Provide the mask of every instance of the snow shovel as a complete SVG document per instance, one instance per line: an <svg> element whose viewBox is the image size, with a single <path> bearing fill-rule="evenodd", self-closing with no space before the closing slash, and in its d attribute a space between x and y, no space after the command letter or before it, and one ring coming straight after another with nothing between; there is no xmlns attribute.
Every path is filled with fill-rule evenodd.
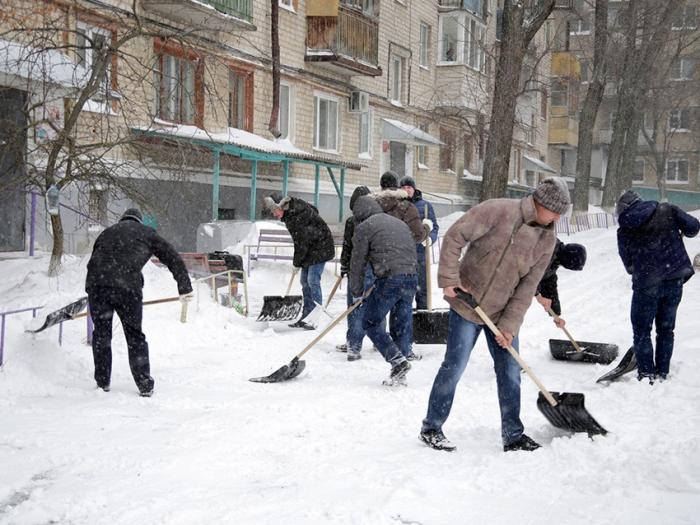
<svg viewBox="0 0 700 525"><path fill-rule="evenodd" d="M636 354L635 356L634 347L631 347L623 356L617 366L596 380L597 383L610 382L617 380L624 375L637 369Z"/></svg>
<svg viewBox="0 0 700 525"><path fill-rule="evenodd" d="M364 294L361 299L354 303L340 315L335 319L320 333L300 352L293 358L289 364L283 366L268 376L251 378L248 381L260 383L273 383L286 381L297 377L305 368L305 361L299 359L340 322L344 319L368 297L374 287L372 285Z"/></svg>
<svg viewBox="0 0 700 525"><path fill-rule="evenodd" d="M618 356L618 346L613 344L585 342L577 343L566 328L564 325L561 328L570 341L553 339L549 339L550 352L554 359L559 360L606 364L610 364ZM560 318L549 306L546 311L556 320Z"/></svg>
<svg viewBox="0 0 700 525"><path fill-rule="evenodd" d="M285 321L295 319L301 311L302 307L302 296L298 295L289 296L289 293L298 270L295 268L292 273L285 295L281 296L264 296L264 303L261 311L256 321Z"/></svg>
<svg viewBox="0 0 700 525"><path fill-rule="evenodd" d="M425 246L426 270L426 280L427 310L416 310L413 314L413 339L415 344L446 344L449 321L449 309L432 310L432 305L431 262L431 246Z"/></svg>
<svg viewBox="0 0 700 525"><path fill-rule="evenodd" d="M507 350L534 382L540 391L537 402L538 409L552 425L573 432L586 432L590 436L600 434L604 435L608 432L590 415L584 406L584 395L580 393L554 392L548 391L513 347L509 345ZM457 297L464 301L473 309L496 336L501 336L501 332L482 309L472 295L456 287Z"/></svg>
<svg viewBox="0 0 700 525"><path fill-rule="evenodd" d="M32 330L25 330L25 332L34 333L38 333L58 323L76 318L76 314L80 312L87 306L88 300L87 296L85 296L76 301L71 303L66 306L47 315L47 316L43 324L38 329Z"/></svg>
<svg viewBox="0 0 700 525"><path fill-rule="evenodd" d="M327 309L339 286L342 280L342 276L339 276L334 285L324 306L315 302L315 308L308 314L304 320L306 323L311 325L315 328L317 328L323 314L326 314L329 318L333 319L333 317Z"/></svg>

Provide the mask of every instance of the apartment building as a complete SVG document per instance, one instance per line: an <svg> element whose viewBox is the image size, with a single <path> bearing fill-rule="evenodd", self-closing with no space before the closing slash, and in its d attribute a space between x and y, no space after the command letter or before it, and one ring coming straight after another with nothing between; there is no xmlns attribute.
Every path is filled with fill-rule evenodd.
<svg viewBox="0 0 700 525"><path fill-rule="evenodd" d="M105 40L120 48L110 59L103 85L84 107L74 131L78 143L100 140L114 145L102 155L113 161L110 176L127 177L150 204L147 210L154 224L182 250L194 250L197 225L213 220L254 220L261 217L261 199L270 191L285 191L314 202L329 223L339 225L347 214L347 199L358 183L377 187L380 174L388 169L414 177L442 215L476 202L479 191L497 49L499 6L495 0L279 0L280 92L277 140L268 130L272 101L271 7L264 0L140 0L132 14L130 2L119 0L48 1L41 5L13 0L22 24L46 27L47 16L60 27L53 38L63 44L41 48L22 31L11 31L17 42L1 41L0 48L18 50L0 57L0 86L5 104L25 104L28 99L40 114L27 135L28 148L36 158L46 154L39 144L51 141L96 63L97 51ZM552 170L548 156L548 94L540 86L550 73L544 38L539 35L529 52L519 105L510 168L513 194L525 192ZM111 190L108 182L91 183L77 180L61 189L61 200L103 224L132 202ZM66 81L22 73L17 56L39 51L61 64L61 71L71 70ZM85 220L65 214L66 231L84 229ZM80 251L90 239L69 243L69 251ZM35 170L44 161L34 158L31 163ZM6 19L4 29L12 29L13 18ZM25 221L30 204L25 204L21 220Z"/></svg>

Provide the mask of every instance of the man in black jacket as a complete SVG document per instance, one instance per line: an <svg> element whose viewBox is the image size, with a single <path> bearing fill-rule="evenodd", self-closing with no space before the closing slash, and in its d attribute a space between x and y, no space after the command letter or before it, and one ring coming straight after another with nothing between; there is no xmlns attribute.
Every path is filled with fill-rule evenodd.
<svg viewBox="0 0 700 525"><path fill-rule="evenodd" d="M194 297L191 284L184 262L174 248L151 228L142 224L142 213L133 207L125 212L118 223L104 230L97 238L87 267L86 288L88 295L90 313L94 324L92 347L95 367L95 379L98 387L109 392L112 361L111 345L112 331L112 320L115 310L121 321L127 343L130 369L142 397L151 397L154 387L154 380L151 376L147 341L142 331L142 290L144 282L141 270L154 254L168 267L176 281L181 302L187 302Z"/></svg>
<svg viewBox="0 0 700 525"><path fill-rule="evenodd" d="M335 252L333 237L326 223L320 216L316 208L304 200L276 193L264 198L265 205L275 218L282 221L287 228L294 243L293 264L295 268L301 268L301 279L303 299L302 315L299 321L289 325L291 327L313 330L314 326L303 321L317 304L322 304L321 276L327 261L333 259Z"/></svg>
<svg viewBox="0 0 700 525"><path fill-rule="evenodd" d="M561 314L561 306L558 293L558 282L557 271L560 265L569 270L578 271L582 270L586 260L587 254L584 246L576 243L572 243L564 244L561 240L557 239L554 251L548 267L545 272L538 286L536 293L536 299L543 307L547 312L549 307L557 316L554 320L555 325L560 328L566 325L564 318L559 317Z"/></svg>

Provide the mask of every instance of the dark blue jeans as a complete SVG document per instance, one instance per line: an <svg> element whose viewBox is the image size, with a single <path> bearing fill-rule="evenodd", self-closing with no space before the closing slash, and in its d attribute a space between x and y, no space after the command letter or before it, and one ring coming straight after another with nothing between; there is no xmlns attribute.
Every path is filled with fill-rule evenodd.
<svg viewBox="0 0 700 525"><path fill-rule="evenodd" d="M631 319L633 330L635 354L638 366L638 376L643 377L665 376L668 374L674 343L674 332L677 309L681 300L683 283L682 279L666 280L656 286L634 291L631 306ZM654 323L656 330L656 355L654 360L654 351L651 340L651 330Z"/></svg>
<svg viewBox="0 0 700 525"><path fill-rule="evenodd" d="M348 352L355 353L360 353L363 340L366 334L363 324L364 315L366 306L366 302L364 302L349 314L347 321L346 344L347 342ZM366 268L364 283L364 292L374 284L376 278L369 263ZM350 307L353 302L353 296L348 286L347 299L347 306ZM384 332L386 329L384 320L381 327Z"/></svg>
<svg viewBox="0 0 700 525"><path fill-rule="evenodd" d="M366 300L363 327L369 337L387 362L394 366L403 361L410 351L413 335L412 303L416 288L416 274L403 274L395 276L377 279L375 283L375 288ZM388 312L390 316L390 325L395 335L394 339L387 334L383 322Z"/></svg>
<svg viewBox="0 0 700 525"><path fill-rule="evenodd" d="M325 266L325 261L317 264L302 268L300 280L301 280L303 299L303 306L301 319L303 319L315 308L316 304L322 304L321 276Z"/></svg>
<svg viewBox="0 0 700 525"><path fill-rule="evenodd" d="M480 333L484 331L489 351L492 357L496 374L498 398L501 415L502 437L504 445L508 445L516 441L522 436L524 428L519 416L520 410L520 366L507 350L499 346L494 335L489 328L466 320L454 311L450 311L447 346L445 356L436 377L430 394L428 410L422 426L423 431L432 430L441 430L450 413L454 398L456 387L466 367L472 350ZM513 349L518 350L518 336L512 342Z"/></svg>
<svg viewBox="0 0 700 525"><path fill-rule="evenodd" d="M422 250L417 251L417 290L415 298L416 304L416 309L425 310L428 308L427 299L427 285L425 253L423 249Z"/></svg>
<svg viewBox="0 0 700 525"><path fill-rule="evenodd" d="M113 315L115 311L120 318L128 348L129 365L134 379L140 391L149 391L153 389L154 381L150 374L149 350L145 336L142 331L142 290L131 290L107 287L90 288L88 293L90 314L92 318L94 326L92 346L95 369L95 379L98 386L103 387L110 385L112 365L112 353L111 348Z"/></svg>

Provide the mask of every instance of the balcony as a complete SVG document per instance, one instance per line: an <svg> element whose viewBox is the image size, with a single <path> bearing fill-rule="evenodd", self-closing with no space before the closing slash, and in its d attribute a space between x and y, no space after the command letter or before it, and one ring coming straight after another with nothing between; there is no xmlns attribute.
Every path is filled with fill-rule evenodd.
<svg viewBox="0 0 700 525"><path fill-rule="evenodd" d="M229 31L234 30L255 31L256 27L252 22L252 8L253 0L141 0L142 8L146 11L183 24L189 28L201 28L216 31Z"/></svg>
<svg viewBox="0 0 700 525"><path fill-rule="evenodd" d="M381 76L382 71L378 64L378 24L377 20L364 14L359 10L340 4L337 17L331 16L307 16L307 28L305 61L316 63L347 75L348 70L355 74L370 76Z"/></svg>
<svg viewBox="0 0 700 525"><path fill-rule="evenodd" d="M579 124L578 120L567 114L557 115L553 112L550 117L548 142L550 145L569 146L576 147L578 144L578 132ZM553 110L560 108L552 108Z"/></svg>
<svg viewBox="0 0 700 525"><path fill-rule="evenodd" d="M580 79L581 69L579 58L574 53L566 51L552 52L551 67L551 75L554 76L563 78L579 80Z"/></svg>
<svg viewBox="0 0 700 525"><path fill-rule="evenodd" d="M484 0L439 0L438 6L442 8L460 9L464 9L472 12L479 15L483 15L484 11Z"/></svg>

